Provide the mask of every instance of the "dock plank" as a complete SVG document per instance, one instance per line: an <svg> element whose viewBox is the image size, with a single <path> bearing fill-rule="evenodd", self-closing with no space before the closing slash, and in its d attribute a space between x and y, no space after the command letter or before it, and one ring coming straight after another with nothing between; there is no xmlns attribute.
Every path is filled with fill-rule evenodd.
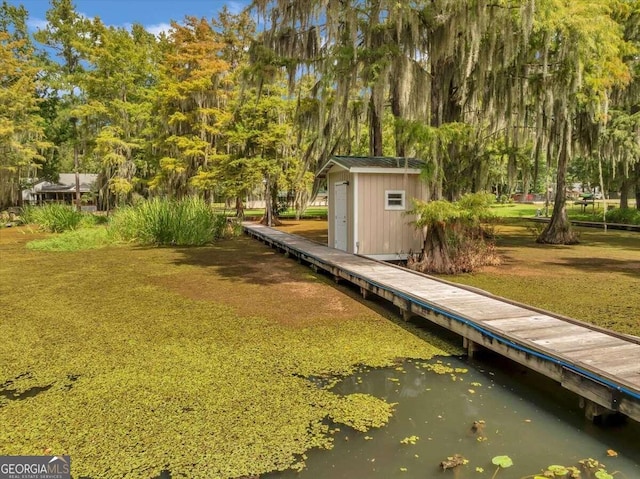
<svg viewBox="0 0 640 479"><path fill-rule="evenodd" d="M376 292L404 309L408 309L465 337L548 376L564 386L605 407L610 407L606 399L621 393L620 403L624 412L640 422L640 339L615 333L568 318L493 296L478 290L457 285L381 262L341 251L261 225L244 223L243 227L248 234L278 249L287 251L338 277L346 278L367 290Z"/></svg>

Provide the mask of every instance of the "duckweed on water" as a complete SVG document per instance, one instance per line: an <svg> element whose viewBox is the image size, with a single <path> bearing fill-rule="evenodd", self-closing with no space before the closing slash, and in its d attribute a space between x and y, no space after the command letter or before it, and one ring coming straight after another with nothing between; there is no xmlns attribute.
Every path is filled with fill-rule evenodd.
<svg viewBox="0 0 640 479"><path fill-rule="evenodd" d="M27 250L24 246L30 235L1 232L0 305L4 315L0 325L0 425L0 454L29 455L48 454L72 456L74 476L147 478L169 469L174 477L207 478L239 477L303 466L306 450L333 446L327 418L362 431L385 424L394 406L364 393L341 396L305 378L350 375L359 364L374 367L395 365L398 357L428 358L445 352L421 340L331 286L329 282L251 240L243 238L197 249L119 247L61 254Z"/></svg>

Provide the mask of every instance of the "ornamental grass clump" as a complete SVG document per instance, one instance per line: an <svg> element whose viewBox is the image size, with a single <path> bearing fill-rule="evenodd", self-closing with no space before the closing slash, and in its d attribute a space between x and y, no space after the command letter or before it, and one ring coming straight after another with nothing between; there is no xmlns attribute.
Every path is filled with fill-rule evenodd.
<svg viewBox="0 0 640 479"><path fill-rule="evenodd" d="M197 198L189 198L177 200L155 198L150 200L143 201L133 206L119 209L115 214L112 220L111 225L116 235L123 240L143 244L186 246L199 246L207 244L226 235L229 229L224 215L216 214L206 202Z"/></svg>
<svg viewBox="0 0 640 479"><path fill-rule="evenodd" d="M47 232L58 233L71 230L75 230L80 224L84 215L73 206L64 204L52 203L43 206L35 207L30 207L23 209L22 217L25 222L39 225L40 228Z"/></svg>

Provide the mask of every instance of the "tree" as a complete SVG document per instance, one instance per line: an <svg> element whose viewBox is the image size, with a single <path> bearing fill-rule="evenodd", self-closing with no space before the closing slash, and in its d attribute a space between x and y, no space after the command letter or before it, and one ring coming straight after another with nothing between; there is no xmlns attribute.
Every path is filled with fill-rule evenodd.
<svg viewBox="0 0 640 479"><path fill-rule="evenodd" d="M84 75L83 81L85 94L88 100L85 117L91 120L96 129L94 153L100 173L100 195L106 208L114 201L118 203L129 198L136 187L143 193L141 177L147 174L153 166L152 151L153 130L150 126L157 97L159 50L155 36L149 33L140 25L133 25L130 32L124 28L106 27L96 20L93 25L97 40L89 55L93 68Z"/></svg>
<svg viewBox="0 0 640 479"><path fill-rule="evenodd" d="M566 174L571 157L575 147L589 153L594 146L591 140L594 126L605 122L609 93L616 86L626 85L630 79L628 69L621 59L626 47L620 26L611 16L611 9L617 2L613 0L604 2L592 0L581 0L567 3L554 0L548 0L540 6L532 53L542 59L542 63L538 65L539 75L533 85L533 103L542 113L538 120L538 131L546 144L547 163L557 156L556 188L553 214L549 223L537 239L539 243L569 244L578 242L566 215Z"/></svg>
<svg viewBox="0 0 640 479"><path fill-rule="evenodd" d="M274 82L262 85L259 93L257 88L247 88L239 101L232 124L228 132L230 145L236 150L243 152L243 164L252 172L252 176L258 173L264 186L265 200L265 215L262 221L270 227L278 223L278 199L280 191L287 191L290 185L287 181L287 173L300 167L292 123L295 101L287 97L286 88L282 83Z"/></svg>
<svg viewBox="0 0 640 479"><path fill-rule="evenodd" d="M306 127L322 133L309 146L314 152L305 156L323 161L340 149L342 139L352 131L358 132L357 123L364 112L369 120L370 155L382 155L385 112L389 105L394 123L395 153L400 156L415 154L415 140L405 128L413 121L437 128L448 123L469 123L480 134L484 138L505 127L504 104L517 103L517 91L512 77L517 71L513 65L524 50L533 20L533 1L484 2L451 0L406 2L349 0L345 2L289 1L262 1L256 2L258 10L271 19L263 41L272 50L256 57L260 64L280 65L287 69L291 79L306 69L317 73L317 85L313 90L318 101L316 121L306 123ZM442 198L443 158L456 158L454 145L448 153L436 147L430 159L434 198Z"/></svg>
<svg viewBox="0 0 640 479"><path fill-rule="evenodd" d="M0 6L0 208L22 202L23 179L29 176L34 176L40 162L45 160L41 153L48 145L44 139L44 124L39 114L39 100L37 94L39 88L38 68L26 26L27 13L24 7L11 6L5 0Z"/></svg>
<svg viewBox="0 0 640 479"><path fill-rule="evenodd" d="M222 127L230 120L224 83L230 65L220 56L223 46L211 24L203 18L186 17L184 25L173 22L171 31L166 41L159 86L159 148L163 153L158 172L150 184L154 188L172 193L179 197L186 195L194 185L208 196L216 181L209 173L215 156L225 152L221 143ZM192 177L197 178L195 183L189 183Z"/></svg>
<svg viewBox="0 0 640 479"><path fill-rule="evenodd" d="M70 0L51 0L51 6L46 14L47 24L45 28L36 32L35 39L56 52L61 62L49 62L47 70L47 85L49 89L47 95L58 96L60 100L58 113L60 122L70 125L65 129L69 132L68 143L72 144L74 169L76 177L76 205L79 210L81 206L79 175L80 167L80 154L81 144L90 133L89 126L81 117L83 113L79 108L84 102L80 81L84 69L82 62L86 60L92 39L91 22L79 14Z"/></svg>
<svg viewBox="0 0 640 479"><path fill-rule="evenodd" d="M417 215L416 228L426 231L423 249L418 257L409 258L408 264L410 268L424 272L449 274L473 271L483 265L498 263L498 259L494 252L492 243L487 241L487 234L483 227L483 223L491 220L493 216L489 207L494 201L493 195L484 193L466 194L457 202L439 200L427 202L415 201L414 208L411 213Z"/></svg>

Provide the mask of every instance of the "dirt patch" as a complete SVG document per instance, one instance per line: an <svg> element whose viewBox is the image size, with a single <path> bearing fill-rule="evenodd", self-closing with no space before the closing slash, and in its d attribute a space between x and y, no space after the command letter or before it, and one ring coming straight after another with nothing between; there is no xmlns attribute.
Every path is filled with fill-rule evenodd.
<svg viewBox="0 0 640 479"><path fill-rule="evenodd" d="M329 324L341 321L353 316L353 304L347 309L344 294L329 284L330 280L291 260L284 260L283 255L268 249L254 240L241 238L235 241L222 242L214 248L207 248L206 257L198 257L204 252L188 250L183 251L190 257L187 261L191 266L201 266L173 274L159 276L151 279L153 284L186 298L223 304L234 308L238 315L258 315L281 324L298 327L306 327L313 323ZM356 306L358 313L366 314L365 306ZM263 286L257 297L255 287L256 283Z"/></svg>

